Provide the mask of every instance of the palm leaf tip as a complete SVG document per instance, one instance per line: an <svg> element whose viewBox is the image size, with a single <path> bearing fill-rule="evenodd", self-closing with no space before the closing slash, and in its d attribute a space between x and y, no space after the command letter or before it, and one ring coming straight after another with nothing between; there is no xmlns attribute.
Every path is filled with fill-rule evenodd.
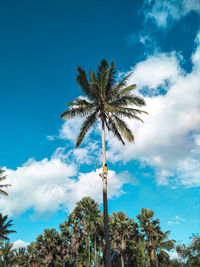
<svg viewBox="0 0 200 267"><path fill-rule="evenodd" d="M5 195L3 196L8 196L8 193L3 190L0 189L0 194Z"/></svg>
<svg viewBox="0 0 200 267"><path fill-rule="evenodd" d="M66 114L62 113L61 116L62 119L64 120L68 119L67 118Z"/></svg>

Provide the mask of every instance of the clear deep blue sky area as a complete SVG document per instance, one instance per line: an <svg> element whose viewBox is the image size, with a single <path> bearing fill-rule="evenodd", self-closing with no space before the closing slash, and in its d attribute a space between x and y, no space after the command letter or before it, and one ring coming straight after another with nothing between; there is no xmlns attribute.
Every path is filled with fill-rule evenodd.
<svg viewBox="0 0 200 267"><path fill-rule="evenodd" d="M8 182L13 185L8 190L9 196L0 198L0 209L3 214L8 214L13 221L16 234L12 234L11 241L30 242L35 240L36 236L42 233L44 228L58 228L77 202L84 196L92 196L102 207L101 182L98 176L100 169L96 169L96 163L101 163L101 139L98 122L79 150L75 146L75 141L82 120L62 121L59 115L66 109L69 102L82 94L76 81L77 65L81 66L88 72L91 68L95 70L102 59L114 60L118 70L119 79L133 70L129 83L137 83L136 93L141 95L146 101L145 109L150 114L143 117L144 124L133 121L127 121L135 136L135 144L120 145L112 135L108 134L106 143L109 172L109 213L122 210L135 219L141 208L151 208L160 220L162 229L171 231L170 237L180 241L188 242L190 234L199 232L200 216L199 188L200 184L200 111L200 4L198 0L173 1L169 0L142 1L130 0L105 1L79 0L72 1L62 0L57 1L51 0L24 0L13 1L0 0L0 90L1 94L0 115L0 166L5 168Z"/></svg>

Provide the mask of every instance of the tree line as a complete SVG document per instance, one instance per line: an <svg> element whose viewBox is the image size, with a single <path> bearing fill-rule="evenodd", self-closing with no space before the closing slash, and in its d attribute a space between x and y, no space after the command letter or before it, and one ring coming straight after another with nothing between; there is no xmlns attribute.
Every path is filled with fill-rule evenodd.
<svg viewBox="0 0 200 267"><path fill-rule="evenodd" d="M56 267L61 266L70 267L89 267L94 266L96 267L105 266L106 261L104 257L105 242L104 235L103 215L97 203L89 197L85 197L77 203L73 211L67 216L67 220L60 224L58 232L56 229L44 229L44 232L36 238L37 239L25 248L14 249L13 244L9 242L8 235L16 231L8 229L12 226L12 220L7 221L9 216L0 215L0 266L22 266L26 267L30 266L37 267L41 266ZM159 219L154 217L154 212L146 208L142 208L140 214L137 215L135 221L122 211L112 213L109 218L111 253L112 266L156 267L162 267L175 266L179 267L186 266L200 266L200 235L193 235L191 245L176 245L176 240L169 240L169 231L163 232L161 228ZM176 249L179 256L179 260L171 259L169 253L172 249Z"/></svg>

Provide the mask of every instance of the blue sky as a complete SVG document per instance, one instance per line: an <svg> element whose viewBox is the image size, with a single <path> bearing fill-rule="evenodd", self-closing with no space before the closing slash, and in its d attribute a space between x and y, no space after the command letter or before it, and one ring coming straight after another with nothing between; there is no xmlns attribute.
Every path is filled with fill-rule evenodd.
<svg viewBox="0 0 200 267"><path fill-rule="evenodd" d="M1 116L0 165L6 168L7 180L13 186L8 189L9 197L0 199L0 209L3 214L9 214L14 221L14 227L18 233L11 235L11 242L32 242L46 228L58 227L66 218L67 214L82 197L89 195L101 204L101 184L95 164L101 161L101 140L98 123L79 150L75 148L75 139L81 124L80 119L64 122L60 119L60 115L71 100L82 94L76 82L77 66L81 66L87 71L91 68L95 69L102 58L115 61L120 77L133 70L133 75L128 83L137 83L137 93L144 97L147 104L145 109L150 114L143 116L144 124L133 121L127 122L135 135L135 144L122 147L112 136L107 134L107 152L109 168L109 212L122 210L135 219L142 207L152 209L160 220L163 230L171 230L170 237L180 241L188 241L189 236L199 231L200 215L199 189L200 183L199 151L200 145L200 6L199 0L169 1L63 1L38 1L4 1L0 2L0 48L1 54L0 69L1 77L0 81L1 99L0 112Z"/></svg>

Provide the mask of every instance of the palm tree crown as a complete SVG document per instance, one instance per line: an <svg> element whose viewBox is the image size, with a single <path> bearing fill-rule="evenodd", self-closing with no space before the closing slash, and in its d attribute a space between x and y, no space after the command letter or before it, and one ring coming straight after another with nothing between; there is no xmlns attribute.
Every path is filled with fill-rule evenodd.
<svg viewBox="0 0 200 267"><path fill-rule="evenodd" d="M124 119L127 118L132 119L143 120L137 115L148 112L129 107L133 105L140 107L145 105L145 101L140 97L132 94L132 90L137 86L135 84L127 86L127 82L132 73L129 73L122 81L117 84L117 71L113 61L109 67L107 60L103 59L99 66L97 72L90 71L88 79L84 70L80 67L78 67L78 72L77 81L80 86L85 97L84 99L78 98L68 104L69 109L62 113L61 116L64 119L71 119L75 117L86 117L83 123L79 134L77 138L76 146L79 147L83 140L86 134L99 118L109 131L112 131L115 136L125 145L123 138L131 142L134 142L134 136Z"/></svg>

